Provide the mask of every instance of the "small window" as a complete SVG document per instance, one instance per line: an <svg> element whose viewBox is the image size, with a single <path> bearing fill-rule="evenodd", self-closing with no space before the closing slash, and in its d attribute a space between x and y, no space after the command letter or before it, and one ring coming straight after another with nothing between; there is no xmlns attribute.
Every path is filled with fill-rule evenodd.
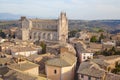
<svg viewBox="0 0 120 80"><path fill-rule="evenodd" d="M0 64L1 67L3 65L1 64Z"/></svg>
<svg viewBox="0 0 120 80"><path fill-rule="evenodd" d="M57 70L54 70L54 74L57 74Z"/></svg>
<svg viewBox="0 0 120 80"><path fill-rule="evenodd" d="M84 78L84 75L81 75L81 78Z"/></svg>
<svg viewBox="0 0 120 80"><path fill-rule="evenodd" d="M86 59L84 55L83 59Z"/></svg>
<svg viewBox="0 0 120 80"><path fill-rule="evenodd" d="M6 65L8 65L8 63L3 64Z"/></svg>
<svg viewBox="0 0 120 80"><path fill-rule="evenodd" d="M89 75L88 80L91 80L91 77Z"/></svg>

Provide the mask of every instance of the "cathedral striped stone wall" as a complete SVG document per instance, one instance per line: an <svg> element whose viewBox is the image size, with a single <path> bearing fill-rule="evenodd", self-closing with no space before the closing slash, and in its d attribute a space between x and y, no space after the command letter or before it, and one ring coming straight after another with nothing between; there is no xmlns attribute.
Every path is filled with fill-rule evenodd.
<svg viewBox="0 0 120 80"><path fill-rule="evenodd" d="M66 42L66 41L68 38L68 19L67 21L66 13L61 13L59 18L57 19L27 19L26 17L22 17L21 20L21 28L20 30L22 31L18 31L19 36L18 34L16 37L19 38L21 36L22 40L33 40L33 41L37 40L52 41L59 41ZM21 32L21 35L20 34L19 32Z"/></svg>

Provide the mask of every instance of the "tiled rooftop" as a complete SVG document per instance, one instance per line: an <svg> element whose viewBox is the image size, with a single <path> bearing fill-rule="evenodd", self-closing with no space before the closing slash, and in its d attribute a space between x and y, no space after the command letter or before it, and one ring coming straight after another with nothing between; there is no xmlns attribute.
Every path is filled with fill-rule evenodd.
<svg viewBox="0 0 120 80"><path fill-rule="evenodd" d="M115 58L120 58L120 55L115 55L111 56L101 57L100 59L106 60L117 59Z"/></svg>
<svg viewBox="0 0 120 80"><path fill-rule="evenodd" d="M64 67L73 65L76 61L76 57L73 55L69 53L62 53L64 54L60 54L60 57L48 60L46 63L48 65L60 67Z"/></svg>
<svg viewBox="0 0 120 80"><path fill-rule="evenodd" d="M8 66L10 69L16 69L22 71L24 71L40 66L36 64L31 62L25 61L27 62L17 64L17 63L12 64Z"/></svg>
<svg viewBox="0 0 120 80"><path fill-rule="evenodd" d="M99 65L100 66L108 67L106 66L110 65L104 61L105 60L99 59L95 59L91 60L91 61Z"/></svg>
<svg viewBox="0 0 120 80"><path fill-rule="evenodd" d="M38 50L31 47L13 47L12 50L13 52L17 52L30 51L34 51Z"/></svg>
<svg viewBox="0 0 120 80"><path fill-rule="evenodd" d="M81 64L77 72L77 73L87 75L94 77L101 78L104 76L105 72L105 71L100 69L100 68L97 64L90 62L85 62L81 63Z"/></svg>
<svg viewBox="0 0 120 80"><path fill-rule="evenodd" d="M11 61L11 59L9 58L0 58L0 64L4 64Z"/></svg>
<svg viewBox="0 0 120 80"><path fill-rule="evenodd" d="M29 74L27 74L13 70L11 70L5 75L5 79L9 80L7 79L12 80L46 80L46 78L38 76L34 76Z"/></svg>
<svg viewBox="0 0 120 80"><path fill-rule="evenodd" d="M113 74L111 73L107 73L105 80L120 80L120 75Z"/></svg>

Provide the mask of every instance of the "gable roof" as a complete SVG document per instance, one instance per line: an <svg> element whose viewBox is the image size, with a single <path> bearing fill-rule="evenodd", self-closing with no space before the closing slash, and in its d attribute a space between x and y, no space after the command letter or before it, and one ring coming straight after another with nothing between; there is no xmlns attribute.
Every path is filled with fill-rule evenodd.
<svg viewBox="0 0 120 80"><path fill-rule="evenodd" d="M36 64L28 61L27 62L16 64L18 63L15 63L7 66L11 69L16 69L22 71L24 71L40 66Z"/></svg>
<svg viewBox="0 0 120 80"><path fill-rule="evenodd" d="M14 70L10 70L7 74L6 72L5 79L14 80L46 80L46 78L39 76L35 76L21 72L16 71Z"/></svg>
<svg viewBox="0 0 120 80"><path fill-rule="evenodd" d="M103 60L101 59L92 59L91 61L99 65L100 66L104 66L105 67L109 66L109 64Z"/></svg>
<svg viewBox="0 0 120 80"><path fill-rule="evenodd" d="M82 64L80 65L78 70L77 73L86 75L98 78L102 78L104 76L105 72L105 71L100 69L100 67L96 64L92 62L82 62L84 63L80 63Z"/></svg>
<svg viewBox="0 0 120 80"><path fill-rule="evenodd" d="M10 70L7 74L6 72L5 79L14 80L36 80L38 78L34 77L33 77L29 75L23 74L19 72L12 70Z"/></svg>

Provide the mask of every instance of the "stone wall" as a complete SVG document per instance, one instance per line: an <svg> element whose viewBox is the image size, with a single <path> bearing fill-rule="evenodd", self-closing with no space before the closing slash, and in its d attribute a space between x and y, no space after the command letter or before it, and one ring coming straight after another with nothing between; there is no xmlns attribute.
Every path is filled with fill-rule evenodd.
<svg viewBox="0 0 120 80"><path fill-rule="evenodd" d="M57 32L53 31L55 32L47 31L31 31L30 35L30 39L35 40L47 40L54 41L55 40L56 42L57 38Z"/></svg>

